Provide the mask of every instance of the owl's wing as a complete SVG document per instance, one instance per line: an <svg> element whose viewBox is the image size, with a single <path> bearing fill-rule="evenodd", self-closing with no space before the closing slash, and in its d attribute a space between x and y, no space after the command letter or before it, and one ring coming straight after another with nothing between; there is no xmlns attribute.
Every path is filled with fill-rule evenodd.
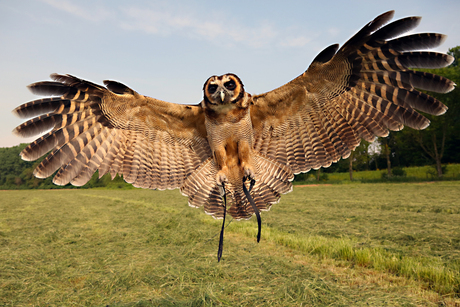
<svg viewBox="0 0 460 307"><path fill-rule="evenodd" d="M125 180L137 187L156 189L173 189L181 186L187 176L211 155L204 123L204 114L201 107L175 104L162 101L141 95L124 85L114 81L104 81L105 87L68 75L52 74L51 78L55 81L45 81L32 84L29 87L34 94L60 96L37 100L23 104L13 111L21 117L25 118L36 117L18 126L14 131L17 135L29 137L52 129L21 151L21 157L25 160L35 160L52 150L50 154L40 163L33 173L41 179L49 176L59 169L53 180L58 185L72 184L78 186L85 184L97 169L100 177L108 172L114 177L117 173L122 175Z"/></svg>
<svg viewBox="0 0 460 307"><path fill-rule="evenodd" d="M290 165L294 173L306 172L312 168L326 167L340 159L348 157L351 151L359 144L361 138L371 142L376 136L388 136L388 130L400 130L405 125L417 129L423 129L429 125L429 121L414 109L430 114L441 115L448 109L441 102L415 89L419 89L443 93L452 90L455 84L448 79L428 73L412 70L408 68L432 68L445 67L453 61L453 57L438 53L416 51L438 46L446 37L440 34L417 34L394 38L418 26L420 17L411 17L398 20L383 27L392 17L394 12L390 11L379 16L363 28L339 49L337 45L332 45L321 52L314 60L306 72L290 82L270 92L253 97L253 104L250 111L255 133L255 147L258 152L281 163Z"/></svg>

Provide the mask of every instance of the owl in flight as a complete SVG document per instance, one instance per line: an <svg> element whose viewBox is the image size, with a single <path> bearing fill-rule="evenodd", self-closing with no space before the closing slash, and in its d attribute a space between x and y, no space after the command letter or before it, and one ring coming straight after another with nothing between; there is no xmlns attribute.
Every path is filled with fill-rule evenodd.
<svg viewBox="0 0 460 307"><path fill-rule="evenodd" d="M52 81L44 81L31 84L28 88L35 94L57 96L28 102L13 111L22 118L31 118L13 131L24 138L51 130L23 149L20 156L25 160L35 160L51 151L34 172L36 177L45 178L59 170L54 177L54 184L82 186L98 171L100 177L109 172L113 178L118 174L136 187L162 190L179 188L191 207L204 207L204 211L216 218L225 218L226 212L236 219L248 219L255 213L258 219L260 236L260 210L268 210L271 205L279 201L280 195L291 191L293 175L328 166L342 158L346 158L362 139L373 141L376 136L387 136L389 130L401 130L405 125L415 129L425 129L430 122L415 110L434 115L443 114L448 109L441 102L419 90L447 93L456 86L451 80L429 73L411 70L411 68L438 68L448 66L454 59L448 55L420 50L436 47L444 41L445 35L428 33L399 36L419 25L421 17L409 17L387 24L395 12L391 11L379 16L367 24L340 48L336 43L319 53L305 72L285 85L263 94L253 95L245 92L241 79L234 73L210 77L204 84L202 101L196 105L179 105L144 96L117 81L104 81L105 87L70 75L51 74ZM222 249L223 231L222 227L218 256L220 260Z"/></svg>

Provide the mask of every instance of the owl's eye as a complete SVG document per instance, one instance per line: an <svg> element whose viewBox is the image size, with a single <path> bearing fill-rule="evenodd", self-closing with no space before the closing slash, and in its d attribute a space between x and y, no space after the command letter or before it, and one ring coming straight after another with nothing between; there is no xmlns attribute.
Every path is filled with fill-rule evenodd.
<svg viewBox="0 0 460 307"><path fill-rule="evenodd" d="M218 87L216 84L210 84L208 87L208 91L210 94L214 94L216 91Z"/></svg>
<svg viewBox="0 0 460 307"><path fill-rule="evenodd" d="M229 81L225 83L224 82L224 87L229 90L234 90L236 88L236 84L235 81L231 80Z"/></svg>

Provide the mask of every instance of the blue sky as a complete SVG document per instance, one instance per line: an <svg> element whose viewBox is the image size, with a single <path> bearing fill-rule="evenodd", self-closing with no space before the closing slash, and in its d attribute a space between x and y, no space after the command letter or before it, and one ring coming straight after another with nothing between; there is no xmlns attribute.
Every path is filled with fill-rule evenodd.
<svg viewBox="0 0 460 307"><path fill-rule="evenodd" d="M0 0L0 104L2 108L0 115L0 147L8 147L33 140L16 137L10 131L23 121L9 112L20 104L37 98L26 89L26 85L41 80L48 80L51 73L67 73L99 83L106 79L116 80L126 84L142 94L175 103L198 103L202 97L202 85L209 76L233 72L241 78L247 91L254 94L266 92L284 84L303 72L318 52L333 43L343 43L371 19L388 10L396 10L395 19L408 16L423 16L422 22L415 32L434 32L448 34L448 39L437 51L446 52L448 48L460 45L460 1L385 1L156 1L136 1L36 0L14 1Z"/></svg>

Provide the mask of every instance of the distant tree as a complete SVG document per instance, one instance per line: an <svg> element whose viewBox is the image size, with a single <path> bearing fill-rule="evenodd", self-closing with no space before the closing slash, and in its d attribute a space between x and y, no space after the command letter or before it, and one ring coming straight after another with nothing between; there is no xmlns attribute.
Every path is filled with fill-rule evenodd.
<svg viewBox="0 0 460 307"><path fill-rule="evenodd" d="M391 161L390 157L391 153L390 148L390 144L389 146L390 141L388 137L384 138L383 139L383 152L385 156L386 160L387 170L387 176L390 177L391 177L392 173L391 172Z"/></svg>
<svg viewBox="0 0 460 307"><path fill-rule="evenodd" d="M369 170L370 157L369 148L370 143L366 141L362 140L360 144L353 150L348 158L347 157L348 163L348 169L349 175L351 182L353 179L353 171Z"/></svg>
<svg viewBox="0 0 460 307"><path fill-rule="evenodd" d="M381 152L381 144L378 138L375 139L373 143L370 143L368 147L369 161L369 169L373 169L371 165L373 161L375 168L375 170L379 170L378 158Z"/></svg>
<svg viewBox="0 0 460 307"><path fill-rule="evenodd" d="M354 153L354 163L356 166L355 170L361 171L365 170L369 170L371 158L371 155L369 151L369 146L370 148L371 143L364 140L361 140L361 142L359 146L355 148Z"/></svg>
<svg viewBox="0 0 460 307"><path fill-rule="evenodd" d="M0 185L8 185L17 186L19 182L20 178L22 182L21 176L24 170L33 166L33 162L23 161L19 156L19 154L26 145L27 144L22 144L9 148L0 148ZM19 179L14 179L18 177Z"/></svg>

